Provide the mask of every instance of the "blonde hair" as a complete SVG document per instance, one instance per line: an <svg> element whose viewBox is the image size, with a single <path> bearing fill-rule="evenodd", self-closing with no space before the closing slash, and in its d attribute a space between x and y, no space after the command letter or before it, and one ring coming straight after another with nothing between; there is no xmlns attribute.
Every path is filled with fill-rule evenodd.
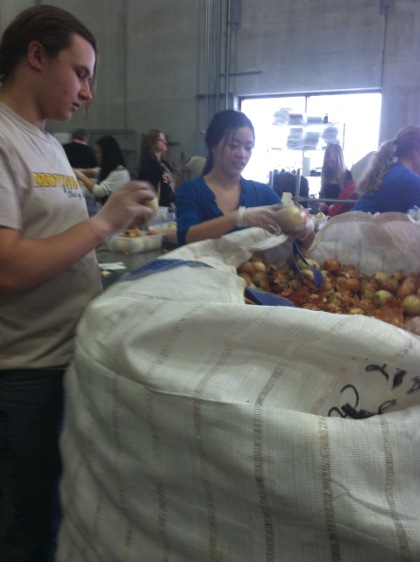
<svg viewBox="0 0 420 562"><path fill-rule="evenodd" d="M382 185L385 176L397 159L409 156L412 150L416 148L420 148L420 127L416 126L409 126L400 130L394 139L382 144L378 151L374 154L366 171L359 182L357 190L361 197L379 190Z"/></svg>
<svg viewBox="0 0 420 562"><path fill-rule="evenodd" d="M321 174L321 188L320 193L321 199L324 194L325 186L329 183L336 177L341 191L344 189L346 182L346 168L344 160L344 155L340 145L338 144L331 144L327 146L325 151L323 164ZM326 163L327 159L332 153L336 155L337 161L337 169L335 174L330 170Z"/></svg>

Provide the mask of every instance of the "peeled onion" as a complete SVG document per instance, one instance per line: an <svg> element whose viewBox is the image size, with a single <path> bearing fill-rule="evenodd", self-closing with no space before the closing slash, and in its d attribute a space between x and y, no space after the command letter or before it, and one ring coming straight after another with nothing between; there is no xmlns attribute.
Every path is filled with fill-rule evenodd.
<svg viewBox="0 0 420 562"><path fill-rule="evenodd" d="M374 297L374 301L376 304L380 304L381 306L385 306L388 298L392 297L391 293L385 290L380 290L375 293Z"/></svg>
<svg viewBox="0 0 420 562"><path fill-rule="evenodd" d="M408 314L412 316L415 316L420 315L420 297L416 295L410 295L406 297L405 297L402 302L404 309L404 311Z"/></svg>
<svg viewBox="0 0 420 562"><path fill-rule="evenodd" d="M261 272L266 273L266 269L267 270L266 266L263 262L259 261L254 261L253 264L257 272Z"/></svg>
<svg viewBox="0 0 420 562"><path fill-rule="evenodd" d="M143 201L143 205L150 208L155 214L158 210L158 200L159 199L155 198L154 199Z"/></svg>
<svg viewBox="0 0 420 562"><path fill-rule="evenodd" d="M257 270L253 263L249 261L247 261L240 265L238 269L238 273L245 273L251 276L257 271Z"/></svg>
<svg viewBox="0 0 420 562"><path fill-rule="evenodd" d="M388 275L382 272L377 272L374 276L375 279L377 279L383 283L384 282L388 280Z"/></svg>
<svg viewBox="0 0 420 562"><path fill-rule="evenodd" d="M285 231L291 231L295 228L304 224L305 220L305 215L297 206L293 205L284 205L279 209L278 214L280 217L280 224Z"/></svg>

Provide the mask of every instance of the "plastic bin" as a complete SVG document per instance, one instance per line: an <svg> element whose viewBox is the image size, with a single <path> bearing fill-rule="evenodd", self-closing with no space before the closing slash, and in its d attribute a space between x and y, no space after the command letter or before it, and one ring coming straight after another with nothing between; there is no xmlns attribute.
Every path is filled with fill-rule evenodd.
<svg viewBox="0 0 420 562"><path fill-rule="evenodd" d="M149 228L154 231L158 233L163 235L163 240L167 242L178 243L177 234L176 222L173 221L168 223L156 225L151 224ZM173 225L172 227L168 225Z"/></svg>
<svg viewBox="0 0 420 562"><path fill-rule="evenodd" d="M113 236L106 244L106 246L109 251L133 254L159 249L162 245L163 234L157 234L155 235L149 235L133 238L129 238L121 236Z"/></svg>

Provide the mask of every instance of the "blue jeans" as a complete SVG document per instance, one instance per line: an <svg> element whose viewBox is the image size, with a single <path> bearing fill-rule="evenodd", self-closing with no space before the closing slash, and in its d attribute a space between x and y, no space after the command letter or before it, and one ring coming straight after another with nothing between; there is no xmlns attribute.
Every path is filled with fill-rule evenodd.
<svg viewBox="0 0 420 562"><path fill-rule="evenodd" d="M63 406L62 370L11 370L0 372L0 486L3 499L3 520L0 544L0 562L48 562L50 550L55 537L53 500L61 470L58 442Z"/></svg>

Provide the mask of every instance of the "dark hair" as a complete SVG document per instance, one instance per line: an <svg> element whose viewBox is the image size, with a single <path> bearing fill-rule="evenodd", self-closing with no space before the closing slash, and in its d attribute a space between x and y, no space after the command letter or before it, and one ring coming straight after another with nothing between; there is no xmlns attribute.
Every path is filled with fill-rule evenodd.
<svg viewBox="0 0 420 562"><path fill-rule="evenodd" d="M112 136L103 136L96 140L95 144L101 148L102 154L101 171L97 182L100 183L107 178L108 175L119 166L126 166L122 152L116 139Z"/></svg>
<svg viewBox="0 0 420 562"><path fill-rule="evenodd" d="M420 126L409 126L400 130L397 134L394 140L388 141L381 145L378 151L372 156L367 169L358 183L358 193L362 196L372 193L380 189L384 178L394 163L396 158L407 157L413 149L420 149Z"/></svg>
<svg viewBox="0 0 420 562"><path fill-rule="evenodd" d="M87 130L82 128L77 128L79 129L74 130L71 137L73 141L75 139L85 142L88 142L88 134Z"/></svg>
<svg viewBox="0 0 420 562"><path fill-rule="evenodd" d="M214 115L208 126L206 133L205 140L208 151L207 159L201 176L208 174L211 170L213 166L213 154L211 150L227 135L231 132L235 132L237 128L248 127L251 131L255 141L255 133L253 125L249 118L244 113L229 109L218 112Z"/></svg>
<svg viewBox="0 0 420 562"><path fill-rule="evenodd" d="M96 83L97 44L95 38L83 23L70 13L60 8L49 5L38 5L22 11L9 25L4 32L0 42L0 81L4 83L14 71L21 60L27 53L29 44L33 41L37 41L42 45L46 52L51 58L55 58L61 50L69 48L72 42L72 37L75 33L90 43L95 53L95 63L93 75L91 79L91 92L93 97Z"/></svg>
<svg viewBox="0 0 420 562"><path fill-rule="evenodd" d="M162 133L162 131L155 129L149 129L146 133L142 134L142 139L140 145L140 149L139 170L145 165L148 160L152 159L156 160L156 156L152 152L155 145L159 138Z"/></svg>

